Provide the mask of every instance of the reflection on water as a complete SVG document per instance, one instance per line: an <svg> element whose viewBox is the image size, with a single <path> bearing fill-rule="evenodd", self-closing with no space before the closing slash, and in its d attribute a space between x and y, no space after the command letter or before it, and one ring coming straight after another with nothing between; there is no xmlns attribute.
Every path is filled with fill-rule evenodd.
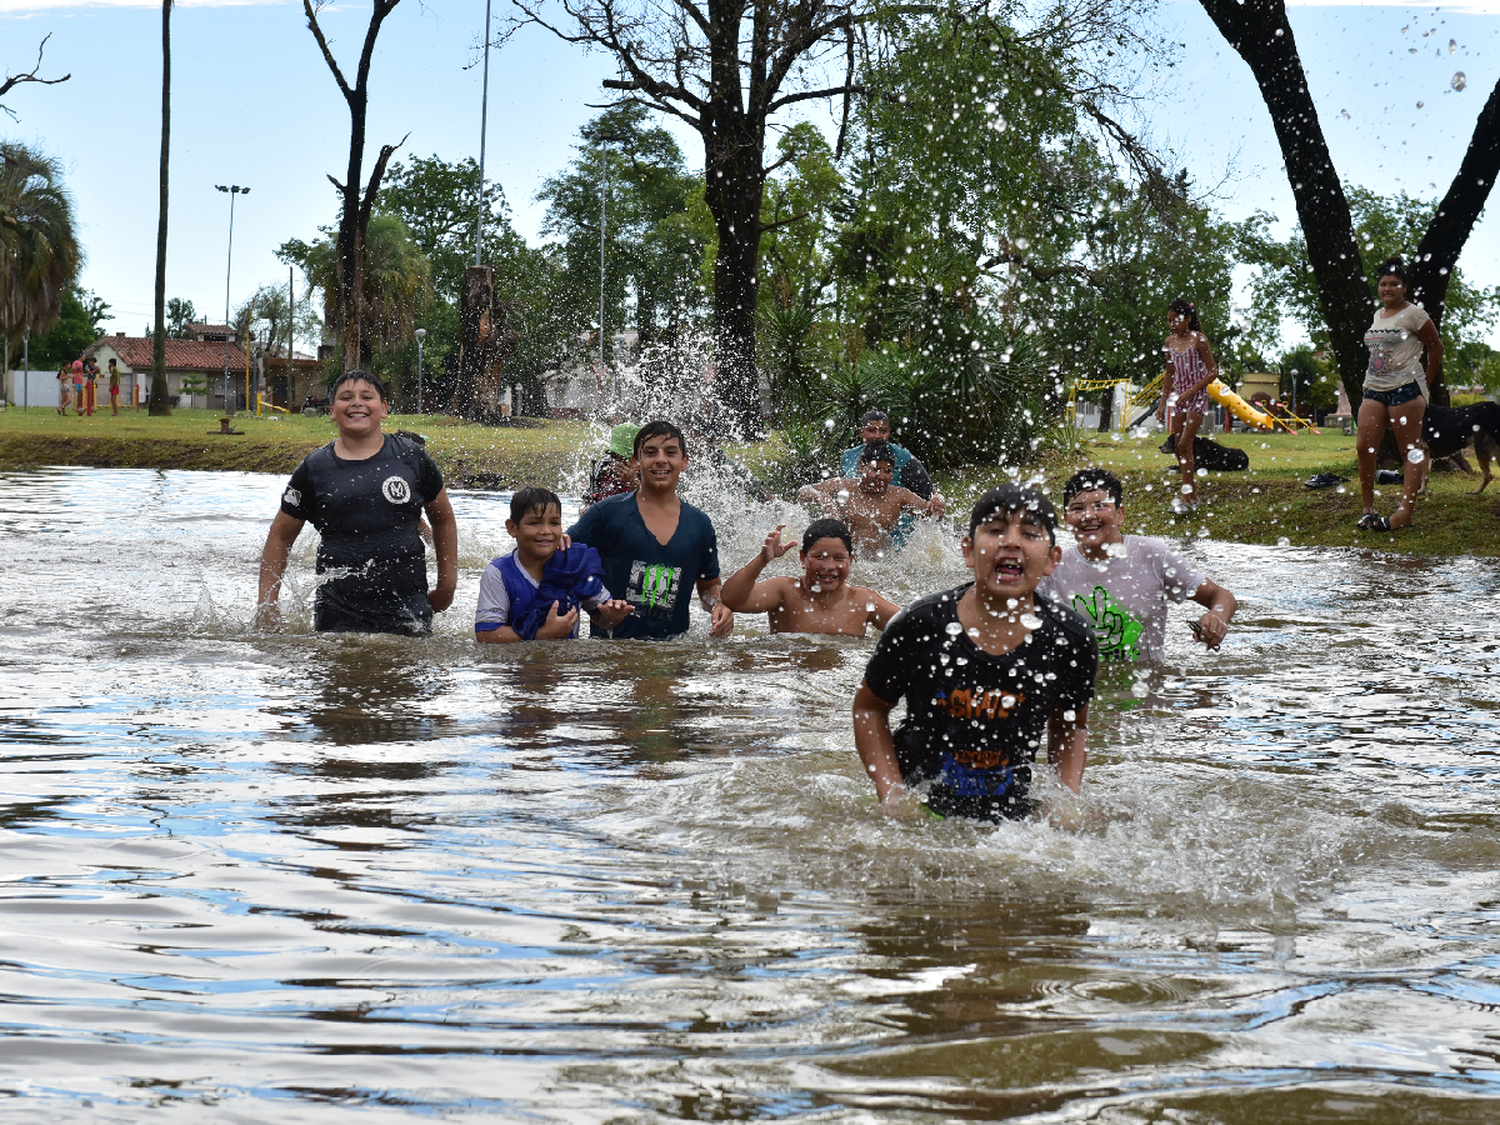
<svg viewBox="0 0 1500 1125"><path fill-rule="evenodd" d="M674 645L474 646L468 630L481 566L507 546L501 497L456 494L462 545L460 596L431 639L314 635L303 624L272 638L248 630L258 554L282 482L254 475L47 470L0 477L0 735L4 756L0 1084L15 1119L315 1121L447 1116L534 1121L813 1119L820 1121L1490 1122L1500 1110L1500 889L1495 784L1500 696L1493 673L1497 564L1190 543L1187 548L1243 600L1225 651L1204 657L1175 619L1164 669L1105 671L1091 739L1092 830L1071 836L1028 824L989 827L879 814L849 743L847 707L872 641L768 636L757 622L722 644L696 632ZM901 559L857 563L857 576L901 602L961 577L953 542L930 530ZM706 484L696 497L718 520L726 566L737 566L789 512L718 498ZM314 547L306 535L292 558L305 606Z"/></svg>

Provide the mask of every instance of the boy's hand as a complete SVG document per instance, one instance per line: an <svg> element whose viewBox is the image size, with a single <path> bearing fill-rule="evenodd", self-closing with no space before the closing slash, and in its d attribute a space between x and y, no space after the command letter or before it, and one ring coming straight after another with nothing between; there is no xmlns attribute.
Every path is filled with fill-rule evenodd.
<svg viewBox="0 0 1500 1125"><path fill-rule="evenodd" d="M439 585L428 592L427 599L432 609L436 612L442 612L451 606L455 595L455 589Z"/></svg>
<svg viewBox="0 0 1500 1125"><path fill-rule="evenodd" d="M734 625L734 612L720 601L714 606L711 616L711 625L710 636L715 637L722 637L727 636L732 632Z"/></svg>
<svg viewBox="0 0 1500 1125"><path fill-rule="evenodd" d="M930 515L937 518L941 518L944 514L946 510L946 502L943 496L939 493L935 492L931 498L928 509Z"/></svg>
<svg viewBox="0 0 1500 1125"><path fill-rule="evenodd" d="M265 632L281 632L284 623L278 602L268 600L259 604L256 609L256 625Z"/></svg>
<svg viewBox="0 0 1500 1125"><path fill-rule="evenodd" d="M574 606L567 614L559 615L559 601L553 601L546 622L536 631L536 639L564 639L569 637L578 619L578 607Z"/></svg>
<svg viewBox="0 0 1500 1125"><path fill-rule="evenodd" d="M1217 650L1227 635L1227 624L1218 614L1207 610L1193 626L1193 631L1196 639L1205 644L1207 650Z"/></svg>
<svg viewBox="0 0 1500 1125"><path fill-rule="evenodd" d="M797 546L795 539L789 542L783 543L781 539L781 533L787 525L783 524L778 526L767 535L761 556L767 564L779 558L790 550Z"/></svg>
<svg viewBox="0 0 1500 1125"><path fill-rule="evenodd" d="M595 622L604 629L612 629L620 623L634 609L629 603L620 599L612 599L598 605L592 615Z"/></svg>

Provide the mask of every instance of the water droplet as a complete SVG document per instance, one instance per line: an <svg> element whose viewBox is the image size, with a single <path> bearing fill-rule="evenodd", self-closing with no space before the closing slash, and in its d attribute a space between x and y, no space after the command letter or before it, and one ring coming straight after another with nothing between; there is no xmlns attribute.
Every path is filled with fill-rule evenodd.
<svg viewBox="0 0 1500 1125"><path fill-rule="evenodd" d="M1075 722L1077 717L1076 711L1067 708L1063 713L1064 722Z"/></svg>
<svg viewBox="0 0 1500 1125"><path fill-rule="evenodd" d="M1424 102L1419 101L1415 104L1417 109L1422 109L1424 106Z"/></svg>
<svg viewBox="0 0 1500 1125"><path fill-rule="evenodd" d="M1195 470L1196 471L1195 475L1201 478L1206 478L1208 474L1208 469L1200 467Z"/></svg>
<svg viewBox="0 0 1500 1125"><path fill-rule="evenodd" d="M1466 87L1466 77L1464 73L1460 71L1455 73L1450 81L1450 85L1455 92L1462 92Z"/></svg>
<svg viewBox="0 0 1500 1125"><path fill-rule="evenodd" d="M1424 451L1419 448L1414 448L1409 450L1406 456L1407 461L1413 465L1419 465L1424 461L1426 456Z"/></svg>
<svg viewBox="0 0 1500 1125"><path fill-rule="evenodd" d="M1278 537L1277 546L1285 548L1291 546L1290 540L1286 537Z"/></svg>
<svg viewBox="0 0 1500 1125"><path fill-rule="evenodd" d="M1031 631L1040 628L1042 624L1041 618L1033 614L1023 614L1019 619L1021 624Z"/></svg>
<svg viewBox="0 0 1500 1125"><path fill-rule="evenodd" d="M1458 48L1456 40L1450 39L1448 45L1449 54L1455 54Z"/></svg>
<svg viewBox="0 0 1500 1125"><path fill-rule="evenodd" d="M1180 492L1184 495L1190 495L1193 491L1193 485L1184 483L1180 488Z"/></svg>
<svg viewBox="0 0 1500 1125"><path fill-rule="evenodd" d="M964 630L962 625L955 621L949 623L946 627L947 633L951 636L956 637L961 634Z"/></svg>

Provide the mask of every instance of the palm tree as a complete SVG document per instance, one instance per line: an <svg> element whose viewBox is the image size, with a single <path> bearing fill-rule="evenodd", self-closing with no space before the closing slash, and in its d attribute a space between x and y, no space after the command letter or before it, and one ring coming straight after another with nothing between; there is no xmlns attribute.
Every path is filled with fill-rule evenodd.
<svg viewBox="0 0 1500 1125"><path fill-rule="evenodd" d="M0 335L7 347L27 335L45 332L58 322L64 290L75 280L84 255L77 239L71 197L62 184L59 162L16 142L0 142Z"/></svg>

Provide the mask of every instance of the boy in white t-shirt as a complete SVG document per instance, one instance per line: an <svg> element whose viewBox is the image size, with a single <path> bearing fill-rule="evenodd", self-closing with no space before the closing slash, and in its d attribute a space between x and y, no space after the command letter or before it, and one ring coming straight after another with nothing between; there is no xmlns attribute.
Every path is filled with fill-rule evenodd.
<svg viewBox="0 0 1500 1125"><path fill-rule="evenodd" d="M1082 614L1094 627L1101 660L1159 663L1164 659L1164 638L1169 605L1191 599L1207 608L1194 626L1195 636L1209 649L1217 649L1227 633L1227 625L1238 607L1234 594L1211 580L1163 540L1123 534L1122 484L1112 473L1095 467L1075 474L1064 485L1064 518L1077 543L1064 551L1060 564L1039 584L1038 593L1058 600Z"/></svg>

